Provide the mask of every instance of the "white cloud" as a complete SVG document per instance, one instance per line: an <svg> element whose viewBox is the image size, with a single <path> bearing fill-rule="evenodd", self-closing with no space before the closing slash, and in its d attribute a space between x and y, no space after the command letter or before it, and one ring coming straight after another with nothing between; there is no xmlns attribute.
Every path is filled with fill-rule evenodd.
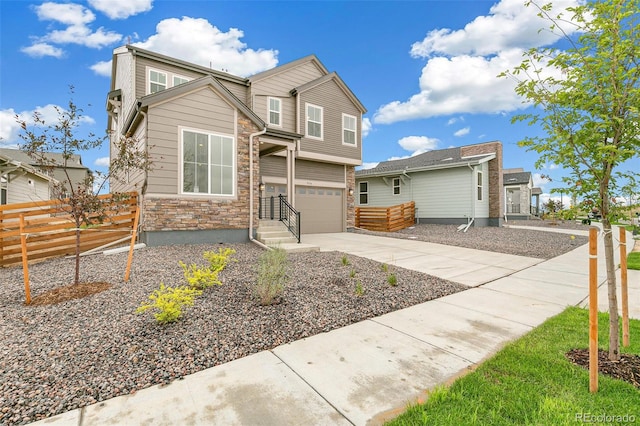
<svg viewBox="0 0 640 426"><path fill-rule="evenodd" d="M97 158L94 162L94 165L98 167L108 167L110 164L110 157L99 157L101 158Z"/></svg>
<svg viewBox="0 0 640 426"><path fill-rule="evenodd" d="M375 167L380 163L378 162L363 162L363 164L357 169L362 170L370 169Z"/></svg>
<svg viewBox="0 0 640 426"><path fill-rule="evenodd" d="M112 66L112 61L110 60L108 61L102 61L98 62L90 67L90 69L96 73L97 75L109 77L111 76Z"/></svg>
<svg viewBox="0 0 640 426"><path fill-rule="evenodd" d="M523 52L530 47L550 45L560 38L548 31L539 31L546 23L537 16L538 9L533 6L526 7L523 0L502 0L494 5L487 16L480 16L460 30L438 29L429 32L424 39L413 44L410 53L414 58L427 58L419 80L420 92L403 101L396 100L379 108L372 119L374 123L388 124L400 121L464 113L502 113L528 107L514 91L516 82L512 79L496 77L501 73L512 69L523 61ZM556 3L564 8L576 5L584 0L568 0ZM557 7L550 13L555 16L561 9Z"/></svg>
<svg viewBox="0 0 640 426"><path fill-rule="evenodd" d="M363 118L362 121L362 136L363 138L367 136L370 132L372 130L372 126L371 122L369 118Z"/></svg>
<svg viewBox="0 0 640 426"><path fill-rule="evenodd" d="M61 48L52 46L52 44L62 45L67 44L75 44L92 48L101 48L118 42L122 39L122 35L105 29L101 27L94 31L89 26L96 18L95 14L87 8L79 4L71 3L60 3L46 2L38 6L33 7L40 21L51 21L55 24L60 24L66 28L60 29L52 29L42 37L32 37L34 41L32 46L21 49L25 53L34 57L51 56L61 58L64 52Z"/></svg>
<svg viewBox="0 0 640 426"><path fill-rule="evenodd" d="M431 138L424 136L407 136L409 137L404 137L399 140L398 143L402 148L408 151L412 151L411 157L428 151L435 150L439 142L439 140L435 138ZM408 158L406 157L400 157L403 158Z"/></svg>
<svg viewBox="0 0 640 426"><path fill-rule="evenodd" d="M550 182L550 180L545 176L539 173L534 173L532 174L533 186L536 187L543 189L546 184Z"/></svg>
<svg viewBox="0 0 640 426"><path fill-rule="evenodd" d="M95 20L95 15L88 9L79 4L69 3L60 3L47 2L35 7L36 14L40 20L50 20L71 26L82 26L92 22Z"/></svg>
<svg viewBox="0 0 640 426"><path fill-rule="evenodd" d="M25 48L22 48L21 51L32 57L36 58L40 58L45 56L49 56L57 58L61 58L64 54L64 51L47 43L35 43L30 46Z"/></svg>
<svg viewBox="0 0 640 426"><path fill-rule="evenodd" d="M454 136L459 137L465 136L465 135L469 134L470 131L470 127L467 127L460 129L454 133Z"/></svg>
<svg viewBox="0 0 640 426"><path fill-rule="evenodd" d="M124 19L137 14L151 10L153 0L89 0L89 4L95 9L101 12L111 19Z"/></svg>
<svg viewBox="0 0 640 426"><path fill-rule="evenodd" d="M199 18L183 17L182 19L174 18L166 19L158 23L156 27L156 34L149 37L146 41L134 44L140 47L205 66L218 70L224 70L237 75L246 76L275 67L278 63L277 56L279 51L260 49L256 50L249 48L240 40L244 35L243 31L232 27L225 33L204 19Z"/></svg>
<svg viewBox="0 0 640 426"><path fill-rule="evenodd" d="M41 119L45 122L45 126L54 125L59 121L59 115L58 111L62 112L67 111L63 108L53 104L49 104L43 107L38 106L34 110L28 111L23 111L18 113L12 108L0 110L0 138L4 144L15 144L23 142L19 138L20 126L16 120L16 114L19 120L26 122L29 127L35 125L33 118L34 113L38 113ZM83 116L80 120L80 124L95 124L95 120L89 116Z"/></svg>
<svg viewBox="0 0 640 426"><path fill-rule="evenodd" d="M452 125L459 121L464 122L464 117L462 116L458 117L454 117L450 118L447 122L447 126Z"/></svg>

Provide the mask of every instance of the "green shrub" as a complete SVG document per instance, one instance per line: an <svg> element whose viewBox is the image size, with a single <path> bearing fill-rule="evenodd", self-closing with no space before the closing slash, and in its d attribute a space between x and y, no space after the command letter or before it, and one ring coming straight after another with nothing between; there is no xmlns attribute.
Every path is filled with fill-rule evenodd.
<svg viewBox="0 0 640 426"><path fill-rule="evenodd" d="M235 254L237 252L233 249L227 248L221 248L217 251L207 251L203 253L204 259L208 261L210 266L210 269L214 271L219 271L223 270L230 261L238 261L234 259L231 259L231 255Z"/></svg>
<svg viewBox="0 0 640 426"><path fill-rule="evenodd" d="M257 300L260 305L269 305L275 302L277 298L281 297L284 292L286 281L287 254L284 249L276 248L265 252L259 258L257 283L254 289L254 294Z"/></svg>
<svg viewBox="0 0 640 426"><path fill-rule="evenodd" d="M188 265L181 261L179 261L180 266L182 267L185 279L191 287L202 290L215 285L222 285L222 282L218 278L219 270L215 270L208 268L201 268L194 264Z"/></svg>
<svg viewBox="0 0 640 426"><path fill-rule="evenodd" d="M394 273L390 273L387 278L387 282L392 286L396 286L397 284L397 278L395 274Z"/></svg>
<svg viewBox="0 0 640 426"><path fill-rule="evenodd" d="M174 322L182 315L182 310L183 306L192 306L194 302L194 298L202 294L201 290L196 289L185 286L177 287L168 287L161 283L159 289L155 290L149 297L150 303L143 303L137 308L136 313L142 313L150 309L156 310L154 316L158 323L163 324Z"/></svg>

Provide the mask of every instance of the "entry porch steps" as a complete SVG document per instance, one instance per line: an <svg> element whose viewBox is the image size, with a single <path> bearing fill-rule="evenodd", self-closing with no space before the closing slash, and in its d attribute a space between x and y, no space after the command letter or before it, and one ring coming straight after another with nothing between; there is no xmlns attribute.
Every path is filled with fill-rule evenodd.
<svg viewBox="0 0 640 426"><path fill-rule="evenodd" d="M256 239L262 243L270 247L278 247L290 252L310 252L319 251L319 247L311 244L298 243L296 238L291 234L284 223L278 220L268 220L260 219L256 234Z"/></svg>

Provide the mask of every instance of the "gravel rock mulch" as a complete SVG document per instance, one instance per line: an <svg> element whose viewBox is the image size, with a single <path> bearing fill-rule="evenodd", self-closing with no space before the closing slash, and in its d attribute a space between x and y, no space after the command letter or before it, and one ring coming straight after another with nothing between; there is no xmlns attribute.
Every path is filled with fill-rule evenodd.
<svg viewBox="0 0 640 426"><path fill-rule="evenodd" d="M417 225L395 232L378 232L359 229L354 232L397 238L412 239L429 242L489 251L545 259L549 259L570 251L581 245L588 243L588 237L553 232L503 227L470 227L467 232L457 231L457 225L415 224ZM531 221L509 222L513 225L517 224L530 226L534 223L541 223L537 226L543 226L544 221ZM574 229L588 230L588 226L579 224L566 224Z"/></svg>
<svg viewBox="0 0 640 426"><path fill-rule="evenodd" d="M290 280L283 301L274 306L259 306L253 301L251 289L256 277L257 259L264 250L250 243L215 247L202 245L145 248L135 252L130 282L123 283L127 253L109 256L97 255L82 258L81 279L88 283L110 283L110 287L96 294L51 305L25 306L22 270L18 268L0 269L0 425L24 424L158 384L167 383L186 375L260 351L426 301L464 290L465 286L391 265L386 273L378 262L348 255L349 265L344 267L341 252L289 254L288 276ZM136 314L136 309L161 282L169 286L184 285L184 278L178 260L204 265L202 252L220 247L230 247L236 249L235 260L220 275L224 285L206 290L177 322L164 326L158 325L150 313ZM32 298L68 284L73 281L73 259L58 259L34 264L30 268ZM397 276L397 286L390 286L387 279L390 272ZM358 280L366 292L361 296L354 294Z"/></svg>

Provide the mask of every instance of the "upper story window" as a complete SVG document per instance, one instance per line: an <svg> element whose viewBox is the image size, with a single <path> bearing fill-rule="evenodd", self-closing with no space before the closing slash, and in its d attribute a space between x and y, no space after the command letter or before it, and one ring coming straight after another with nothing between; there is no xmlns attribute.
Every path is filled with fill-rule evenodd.
<svg viewBox="0 0 640 426"><path fill-rule="evenodd" d="M182 193L234 196L235 180L234 175L235 153L235 141L233 137L223 135L192 130L182 130Z"/></svg>
<svg viewBox="0 0 640 426"><path fill-rule="evenodd" d="M392 187L393 185L393 195L400 195L400 190L401 180L398 176L398 178L393 178Z"/></svg>
<svg viewBox="0 0 640 426"><path fill-rule="evenodd" d="M482 202L483 198L483 174L480 170L477 173L477 200Z"/></svg>
<svg viewBox="0 0 640 426"><path fill-rule="evenodd" d="M368 182L360 182L359 185L359 204L364 205L368 204Z"/></svg>
<svg viewBox="0 0 640 426"><path fill-rule="evenodd" d="M321 107L310 104L307 104L306 108L307 124L307 137L318 139L323 139L323 108Z"/></svg>
<svg viewBox="0 0 640 426"><path fill-rule="evenodd" d="M152 94L187 82L191 80L190 78L164 71L148 68L148 94Z"/></svg>
<svg viewBox="0 0 640 426"><path fill-rule="evenodd" d="M356 125L357 121L355 116L348 115L346 114L342 114L342 118L343 124L342 123L343 135L343 144L356 145Z"/></svg>
<svg viewBox="0 0 640 426"><path fill-rule="evenodd" d="M277 98L269 97L268 100L268 107L269 125L280 126L282 125L281 120L281 100Z"/></svg>
<svg viewBox="0 0 640 426"><path fill-rule="evenodd" d="M173 78L173 84L174 88L176 86L187 82L191 80L188 78L176 75L174 75Z"/></svg>
<svg viewBox="0 0 640 426"><path fill-rule="evenodd" d="M155 93L167 89L167 74L163 72L153 70L149 70L149 93Z"/></svg>

